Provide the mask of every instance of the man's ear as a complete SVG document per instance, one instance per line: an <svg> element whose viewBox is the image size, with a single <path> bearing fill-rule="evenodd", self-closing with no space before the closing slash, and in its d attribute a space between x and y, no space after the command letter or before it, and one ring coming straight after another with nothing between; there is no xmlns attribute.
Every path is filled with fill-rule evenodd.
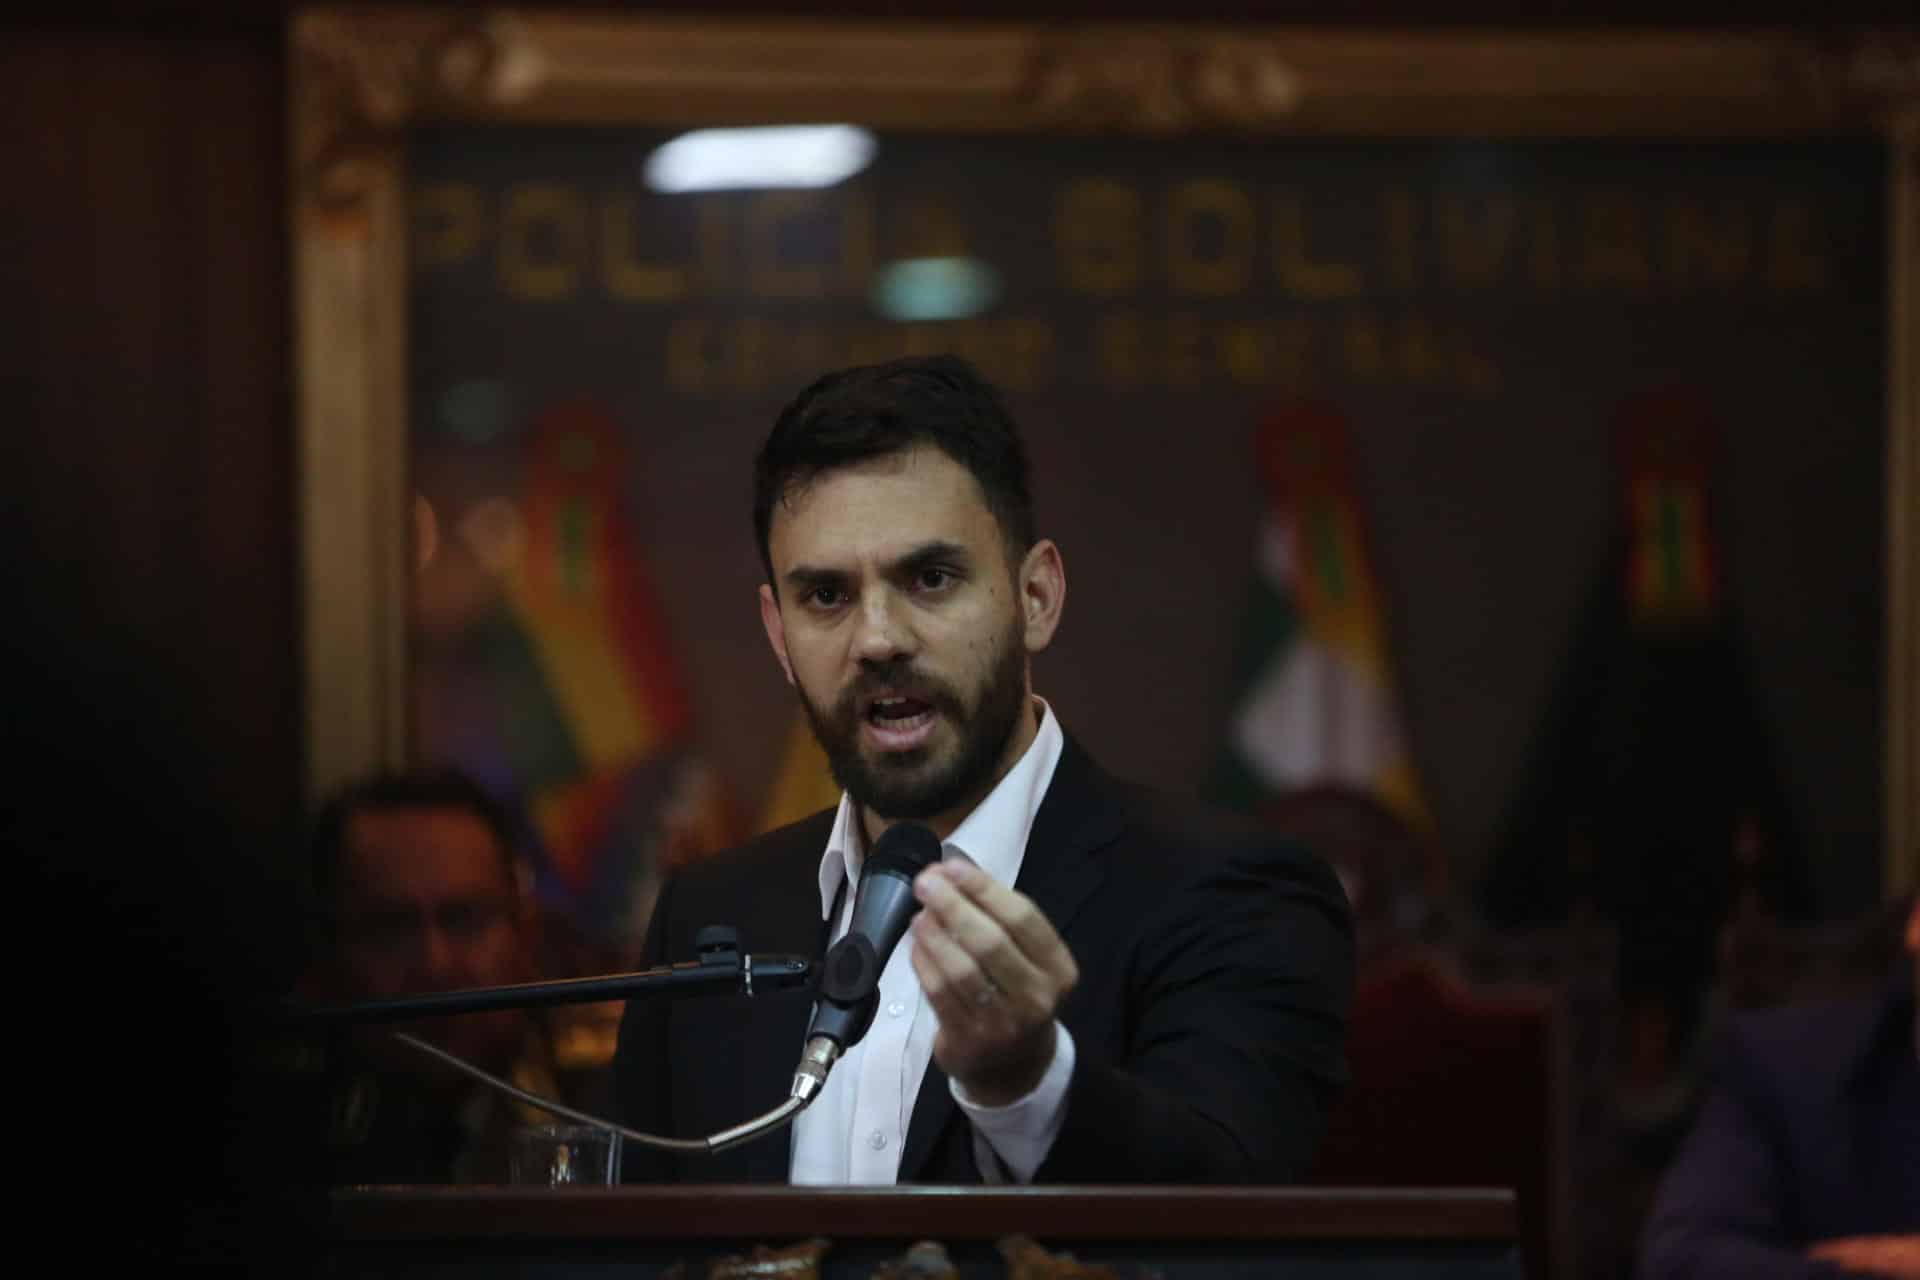
<svg viewBox="0 0 1920 1280"><path fill-rule="evenodd" d="M1025 648L1031 654L1040 652L1048 647L1059 624L1064 606L1066 587L1064 565L1057 545L1049 539L1042 539L1029 549L1021 563L1017 579Z"/></svg>
<svg viewBox="0 0 1920 1280"><path fill-rule="evenodd" d="M759 588L759 598L761 619L770 645L789 684L794 684L794 678L786 647L783 621L771 585L763 583Z"/></svg>

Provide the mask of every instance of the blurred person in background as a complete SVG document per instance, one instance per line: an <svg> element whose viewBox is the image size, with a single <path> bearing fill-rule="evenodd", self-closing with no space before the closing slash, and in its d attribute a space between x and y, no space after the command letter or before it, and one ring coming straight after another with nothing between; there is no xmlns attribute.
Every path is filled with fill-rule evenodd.
<svg viewBox="0 0 1920 1280"><path fill-rule="evenodd" d="M455 770L377 776L346 786L325 805L315 823L310 855L323 938L304 995L319 1003L344 1003L526 982L549 976L540 961L544 922L532 892L532 869L519 852L506 811L475 782ZM385 1024L355 1028L324 1065L325 1145L333 1182L486 1183L507 1181L508 1135L517 1125L551 1123L554 1116L515 1100L393 1038ZM573 1104L591 1102L592 1078L569 1079L556 1052L557 1012L511 1009L419 1020L401 1028L531 1093Z"/></svg>
<svg viewBox="0 0 1920 1280"><path fill-rule="evenodd" d="M1800 1002L1735 1017L1728 1028L1713 1085L1675 1161L1663 1179L1643 1237L1640 1274L1648 1280L1678 1277L1809 1277L1853 1274L1920 1277L1920 1019L1916 1018L1915 987L1920 978L1920 894L1905 904L1904 952L1884 981L1865 993L1842 999Z"/></svg>

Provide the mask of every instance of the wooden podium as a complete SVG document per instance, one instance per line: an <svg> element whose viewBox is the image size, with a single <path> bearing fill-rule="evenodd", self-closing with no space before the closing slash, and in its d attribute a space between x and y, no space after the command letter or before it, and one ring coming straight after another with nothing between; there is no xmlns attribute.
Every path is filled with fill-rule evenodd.
<svg viewBox="0 0 1920 1280"><path fill-rule="evenodd" d="M675 1280L802 1280L808 1276L866 1280L921 1242L937 1242L965 1280L1095 1280L1243 1280L1280 1274L1300 1278L1448 1277L1520 1280L1514 1196L1505 1190L1173 1188L926 1188L817 1190L783 1187L713 1186L558 1190L511 1188L358 1188L333 1192L318 1272L332 1277L391 1275L671 1277ZM892 1272L934 1280L929 1271Z"/></svg>

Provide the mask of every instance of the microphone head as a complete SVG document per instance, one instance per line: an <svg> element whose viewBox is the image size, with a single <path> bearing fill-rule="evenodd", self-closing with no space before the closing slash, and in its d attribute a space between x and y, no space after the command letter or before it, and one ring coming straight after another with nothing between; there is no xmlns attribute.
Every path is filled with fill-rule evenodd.
<svg viewBox="0 0 1920 1280"><path fill-rule="evenodd" d="M862 877L878 873L894 874L910 882L924 869L941 860L942 842L928 827L917 823L898 823L885 830L876 841L863 866Z"/></svg>
<svg viewBox="0 0 1920 1280"><path fill-rule="evenodd" d="M870 940L860 933L850 933L831 948L823 961L818 977L818 991L826 999L838 1004L850 1005L868 997L876 988L883 963Z"/></svg>
<svg viewBox="0 0 1920 1280"><path fill-rule="evenodd" d="M928 827L904 822L889 828L878 838L864 862L848 932L828 950L818 974L819 995L808 1036L823 1035L849 1049L867 1032L877 1003L881 974L919 907L911 888L915 876L941 858L942 844Z"/></svg>

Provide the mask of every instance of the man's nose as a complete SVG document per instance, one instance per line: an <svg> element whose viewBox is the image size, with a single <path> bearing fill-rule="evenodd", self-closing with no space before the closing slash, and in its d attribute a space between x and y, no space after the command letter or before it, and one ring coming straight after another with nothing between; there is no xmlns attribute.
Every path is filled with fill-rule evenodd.
<svg viewBox="0 0 1920 1280"><path fill-rule="evenodd" d="M884 663L913 652L912 628L903 614L905 605L896 592L880 589L866 592L862 596L856 621L852 657L863 663Z"/></svg>
<svg viewBox="0 0 1920 1280"><path fill-rule="evenodd" d="M469 985L465 948L436 922L428 921L419 934L416 960L423 985L431 989L449 989Z"/></svg>

